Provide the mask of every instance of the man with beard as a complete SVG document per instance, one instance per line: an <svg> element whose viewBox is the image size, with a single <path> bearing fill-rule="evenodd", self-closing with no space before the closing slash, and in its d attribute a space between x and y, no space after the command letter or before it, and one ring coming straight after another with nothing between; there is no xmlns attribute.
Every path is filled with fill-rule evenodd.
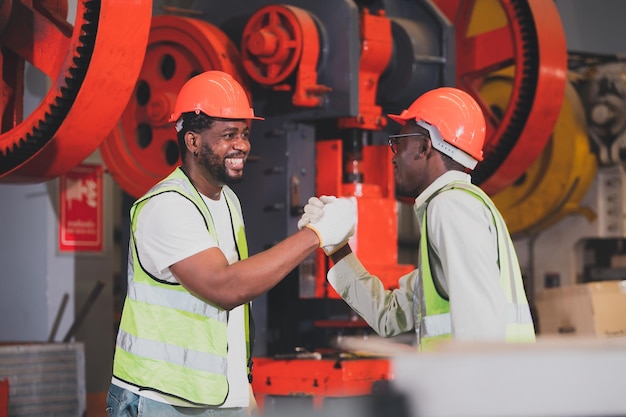
<svg viewBox="0 0 626 417"><path fill-rule="evenodd" d="M298 231L264 252L248 257L242 212L237 196L228 185L241 181L246 160L250 151L250 121L256 118L243 87L228 74L218 71L208 71L192 78L185 84L178 95L170 122L175 122L182 164L132 205L130 212L131 229L128 266L128 288L116 343L112 380L107 399L107 411L110 416L246 416L254 404L249 382L251 346L253 330L250 324L250 301L273 287L318 247L341 243L353 233L356 210L350 200L338 199L326 206L324 220Z"/></svg>
<svg viewBox="0 0 626 417"><path fill-rule="evenodd" d="M388 115L402 126L400 134L389 136L397 194L414 199L414 210L420 230L418 269L398 279L398 289L386 290L378 278L369 274L347 245L337 248L324 248L335 264L326 276L337 293L380 335L388 337L415 329L419 350L430 350L436 342L447 339L483 341L530 342L535 340L534 329L515 250L504 221L491 199L479 188L472 184L469 173L483 158L483 146L485 139L485 119L479 106L470 95L456 88L442 87L425 93L414 101L410 107L399 115ZM324 218L323 208L326 198L312 197L298 226Z"/></svg>

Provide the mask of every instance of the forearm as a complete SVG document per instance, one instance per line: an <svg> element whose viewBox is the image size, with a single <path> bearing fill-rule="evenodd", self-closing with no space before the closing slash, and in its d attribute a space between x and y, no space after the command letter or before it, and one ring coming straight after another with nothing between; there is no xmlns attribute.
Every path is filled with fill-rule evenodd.
<svg viewBox="0 0 626 417"><path fill-rule="evenodd" d="M311 222L294 234L267 250L243 260L230 264L220 249L213 247L170 266L170 269L177 279L191 291L210 302L225 309L230 309L257 297L273 287L320 246L333 247L348 239L354 231L355 211L354 202L350 199L339 199L334 197L323 205L324 216L318 219L314 227Z"/></svg>
<svg viewBox="0 0 626 417"><path fill-rule="evenodd" d="M370 274L360 263L356 257L348 257L339 255L343 261L336 264L328 273L328 280L331 285L339 294L379 335L387 337L396 335L410 330L414 327L413 320L412 286L414 279L413 272L399 279L399 288L395 290L387 290L379 278Z"/></svg>
<svg viewBox="0 0 626 417"><path fill-rule="evenodd" d="M319 247L319 240L314 232L306 228L293 234L269 249L243 260L229 264L219 248L214 247L180 261L169 267L173 274L182 285L197 296L215 305L227 310L250 301L272 288L309 255Z"/></svg>
<svg viewBox="0 0 626 417"><path fill-rule="evenodd" d="M248 302L271 289L284 278L312 253L319 247L319 241L315 233L308 228L297 232L270 248L241 261L233 263L227 267L223 279L222 296L221 305L228 309ZM206 290L215 295L215 289L212 285Z"/></svg>
<svg viewBox="0 0 626 417"><path fill-rule="evenodd" d="M232 264L229 268L229 275L232 279L233 289L239 288L243 290L239 300L235 300L240 304L253 299L272 288L284 278L320 246L316 233L308 228L304 228L268 249L239 262Z"/></svg>

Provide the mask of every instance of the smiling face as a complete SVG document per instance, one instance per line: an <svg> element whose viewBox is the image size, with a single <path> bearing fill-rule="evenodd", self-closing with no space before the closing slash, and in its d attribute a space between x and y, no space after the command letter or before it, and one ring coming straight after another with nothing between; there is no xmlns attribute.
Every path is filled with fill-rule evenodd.
<svg viewBox="0 0 626 417"><path fill-rule="evenodd" d="M197 164L212 177L215 182L221 185L238 183L242 180L245 163L250 151L250 144L249 140L250 130L248 124L245 120L228 120L222 119L214 122L210 128L199 134L200 138L197 160Z"/></svg>

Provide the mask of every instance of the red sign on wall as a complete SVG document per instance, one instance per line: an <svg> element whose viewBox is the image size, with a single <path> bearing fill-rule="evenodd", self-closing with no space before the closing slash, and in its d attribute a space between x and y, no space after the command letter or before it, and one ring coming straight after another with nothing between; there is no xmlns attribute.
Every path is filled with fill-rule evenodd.
<svg viewBox="0 0 626 417"><path fill-rule="evenodd" d="M72 252L77 251L102 252L103 247L103 190L102 167L98 165L81 164L64 174L60 175L60 195L59 202L60 210L59 233L59 250Z"/></svg>

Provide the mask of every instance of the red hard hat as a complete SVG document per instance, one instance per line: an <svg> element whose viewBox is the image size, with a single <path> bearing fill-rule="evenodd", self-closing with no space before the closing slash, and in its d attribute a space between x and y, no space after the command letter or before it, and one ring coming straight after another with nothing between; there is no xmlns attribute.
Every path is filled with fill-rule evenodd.
<svg viewBox="0 0 626 417"><path fill-rule="evenodd" d="M423 122L435 128L444 141L463 151L477 161L483 161L483 153L482 149L485 141L486 129L485 119L482 110L474 98L464 91L453 87L441 87L425 93L416 99L408 109L402 111L400 115L389 114L388 117L402 125L409 120L414 120L419 124ZM446 150L438 149L451 156ZM431 139L437 140L431 134Z"/></svg>
<svg viewBox="0 0 626 417"><path fill-rule="evenodd" d="M235 80L230 74L221 71L213 70L204 72L191 78L184 84L179 93L174 107L174 111L169 118L169 122L176 122L183 112L202 112L212 117L231 119L248 119L265 120L255 116L246 92L240 83Z"/></svg>

